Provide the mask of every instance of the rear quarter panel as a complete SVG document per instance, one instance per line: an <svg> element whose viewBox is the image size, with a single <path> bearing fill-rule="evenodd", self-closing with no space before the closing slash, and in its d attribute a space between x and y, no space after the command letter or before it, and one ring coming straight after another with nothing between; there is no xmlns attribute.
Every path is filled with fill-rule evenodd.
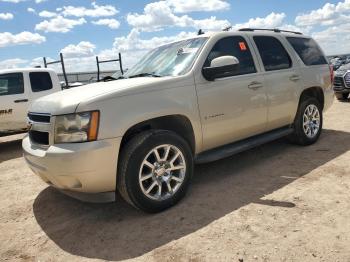
<svg viewBox="0 0 350 262"><path fill-rule="evenodd" d="M307 88L314 87L320 87L323 89L325 101L324 106L324 111L328 110L332 104L334 99L334 93L332 89L332 83L330 74L330 70L328 65L306 66L303 65L301 68L301 73L304 87L303 90Z"/></svg>

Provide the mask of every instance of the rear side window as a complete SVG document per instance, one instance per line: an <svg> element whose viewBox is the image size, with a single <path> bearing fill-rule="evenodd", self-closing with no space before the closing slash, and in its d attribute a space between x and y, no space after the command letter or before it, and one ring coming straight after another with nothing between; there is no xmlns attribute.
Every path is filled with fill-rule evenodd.
<svg viewBox="0 0 350 262"><path fill-rule="evenodd" d="M6 74L0 75L0 96L5 96L9 95L22 94L24 93L24 89L23 74L21 73L9 73L11 74Z"/></svg>
<svg viewBox="0 0 350 262"><path fill-rule="evenodd" d="M51 78L49 73L47 72L31 72L29 74L31 85L32 91L35 92L39 92L49 90L53 88L53 86Z"/></svg>
<svg viewBox="0 0 350 262"><path fill-rule="evenodd" d="M313 39L305 38L291 37L287 37L287 39L294 49L306 66L327 64L327 59L323 56L322 52L317 44Z"/></svg>
<svg viewBox="0 0 350 262"><path fill-rule="evenodd" d="M254 39L258 49L264 65L265 71L272 71L286 69L291 68L292 64L291 58L281 43L278 39L274 37L264 36L255 36Z"/></svg>
<svg viewBox="0 0 350 262"><path fill-rule="evenodd" d="M214 46L209 54L207 59L203 67L209 67L213 59L223 56L235 56L239 60L240 66L240 71L235 75L242 75L247 74L256 73L256 70L253 58L248 45L243 37L237 36L232 37L227 37L219 40Z"/></svg>

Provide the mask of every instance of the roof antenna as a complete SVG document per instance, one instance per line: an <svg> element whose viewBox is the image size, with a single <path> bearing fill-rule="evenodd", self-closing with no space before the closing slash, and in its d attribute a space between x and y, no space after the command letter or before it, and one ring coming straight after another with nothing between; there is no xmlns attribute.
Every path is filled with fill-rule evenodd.
<svg viewBox="0 0 350 262"><path fill-rule="evenodd" d="M226 27L222 30L225 31L229 31L233 28L232 27L231 25Z"/></svg>
<svg viewBox="0 0 350 262"><path fill-rule="evenodd" d="M201 29L200 28L197 34L197 35L201 35L204 34L204 31Z"/></svg>

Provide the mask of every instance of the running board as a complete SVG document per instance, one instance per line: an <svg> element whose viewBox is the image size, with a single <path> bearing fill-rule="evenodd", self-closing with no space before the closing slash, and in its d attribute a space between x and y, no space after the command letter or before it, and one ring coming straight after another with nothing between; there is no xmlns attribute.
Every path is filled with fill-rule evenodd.
<svg viewBox="0 0 350 262"><path fill-rule="evenodd" d="M253 148L261 145L275 140L287 136L293 132L293 128L289 126L287 127L281 128L259 135L248 138L241 141L235 142L231 144L226 145L201 153L195 157L195 164L201 164L211 162L231 156Z"/></svg>

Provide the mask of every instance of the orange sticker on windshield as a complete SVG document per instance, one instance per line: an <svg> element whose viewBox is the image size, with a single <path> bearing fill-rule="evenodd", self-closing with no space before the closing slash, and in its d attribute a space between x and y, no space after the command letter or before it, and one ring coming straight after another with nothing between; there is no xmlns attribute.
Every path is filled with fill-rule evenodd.
<svg viewBox="0 0 350 262"><path fill-rule="evenodd" d="M239 44L241 51L246 51L247 49L245 42L239 42Z"/></svg>

